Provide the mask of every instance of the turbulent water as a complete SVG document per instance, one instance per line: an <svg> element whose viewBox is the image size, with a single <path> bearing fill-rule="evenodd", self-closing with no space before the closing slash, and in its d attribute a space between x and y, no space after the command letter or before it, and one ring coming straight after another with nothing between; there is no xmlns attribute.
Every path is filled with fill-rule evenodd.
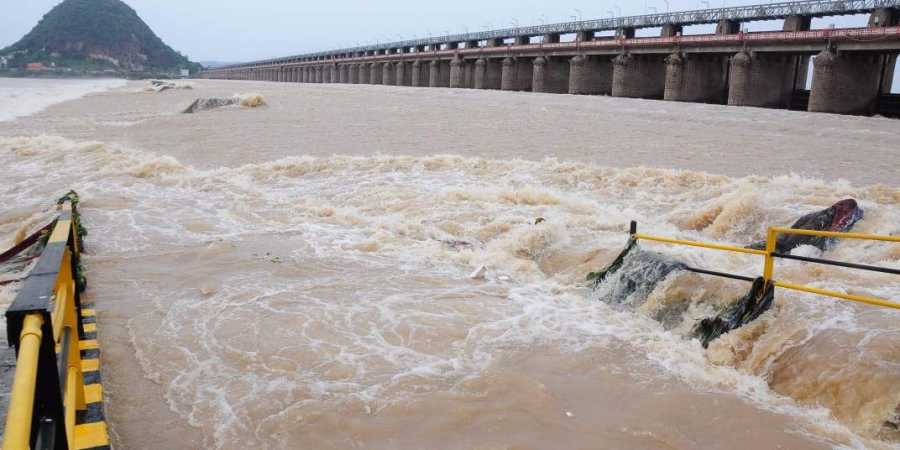
<svg viewBox="0 0 900 450"><path fill-rule="evenodd" d="M628 221L637 220L644 232L745 245L761 240L768 225L787 225L801 215L853 196L867 213L855 230L883 234L900 234L900 188L876 185L865 187L793 176L732 178L696 172L642 168L618 169L555 160L529 161L440 156L294 157L231 168L199 169L169 157L109 144L45 136L0 138L0 166L7 168L0 189L0 249L45 220L52 201L72 187L79 191L89 236L86 243L90 299L98 303L112 429L128 447L141 448L185 420L190 425L181 442L212 448L722 448L900 448L900 436L884 423L895 419L900 401L900 317L898 312L778 290L775 307L755 323L723 337L705 350L688 336L690 325L744 294L750 285L688 274L670 274L632 310L610 306L584 283L585 275L609 263L625 244ZM897 299L900 288L898 277L780 261L777 277L819 287ZM763 261L751 256L642 244L696 266L759 276ZM900 245L845 240L828 251L827 258L900 268ZM162 425L154 436L140 436L127 423L134 415ZM483 281L468 276L480 266L488 267ZM680 320L659 322L653 319L674 314Z"/></svg>
<svg viewBox="0 0 900 450"><path fill-rule="evenodd" d="M125 85L125 80L102 79L91 80L21 79L0 78L0 121L3 121L32 114L54 104L68 100L76 99L90 93Z"/></svg>

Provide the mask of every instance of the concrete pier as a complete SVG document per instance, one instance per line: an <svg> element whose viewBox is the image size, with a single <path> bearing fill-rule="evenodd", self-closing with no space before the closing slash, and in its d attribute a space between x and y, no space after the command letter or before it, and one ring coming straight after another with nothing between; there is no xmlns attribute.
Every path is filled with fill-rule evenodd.
<svg viewBox="0 0 900 450"><path fill-rule="evenodd" d="M683 26L669 23L662 26L660 36L663 37L673 37L679 35L683 32Z"/></svg>
<svg viewBox="0 0 900 450"><path fill-rule="evenodd" d="M370 70L369 65L365 63L362 63L357 65L358 77L358 84L369 84L370 74Z"/></svg>
<svg viewBox="0 0 900 450"><path fill-rule="evenodd" d="M599 56L589 56L577 55L570 59L569 86L568 93L576 95L612 95L613 63L610 58Z"/></svg>
<svg viewBox="0 0 900 450"><path fill-rule="evenodd" d="M450 87L450 62L443 60L432 60L429 65L429 87Z"/></svg>
<svg viewBox="0 0 900 450"><path fill-rule="evenodd" d="M662 99L665 93L666 73L665 57L654 54L643 54L639 55L624 53L615 58L614 63L612 95L616 97L624 97L654 99Z"/></svg>
<svg viewBox="0 0 900 450"><path fill-rule="evenodd" d="M877 8L870 14L870 18L868 24L869 27L890 27L900 25L900 9L894 8Z"/></svg>
<svg viewBox="0 0 900 450"><path fill-rule="evenodd" d="M507 57L502 60L501 79L501 90L515 90L515 62L512 57Z"/></svg>
<svg viewBox="0 0 900 450"><path fill-rule="evenodd" d="M369 84L378 85L382 84L383 72L381 67L383 63L370 63L370 71Z"/></svg>
<svg viewBox="0 0 900 450"><path fill-rule="evenodd" d="M567 93L569 89L569 64L566 59L555 57L538 57L533 62L532 90L535 92L554 93Z"/></svg>
<svg viewBox="0 0 900 450"><path fill-rule="evenodd" d="M664 95L664 100L723 104L727 103L728 95L728 59L722 56L713 54L697 54L685 55L679 52L674 52L667 58L666 75Z"/></svg>
<svg viewBox="0 0 900 450"><path fill-rule="evenodd" d="M741 31L740 22L733 20L722 19L718 22L716 29L716 34L721 35L725 35L736 34Z"/></svg>
<svg viewBox="0 0 900 450"><path fill-rule="evenodd" d="M532 61L530 58L515 58L507 57L502 61L501 78L501 90L514 91L530 91L532 87L533 74Z"/></svg>
<svg viewBox="0 0 900 450"><path fill-rule="evenodd" d="M790 105L800 71L806 73L805 69L800 68L798 58L790 55L758 53L752 54L746 51L742 51L731 58L728 103L733 106L747 106L781 108L786 108Z"/></svg>
<svg viewBox="0 0 900 450"><path fill-rule="evenodd" d="M464 87L463 62L461 58L455 57L450 63L450 88L460 88Z"/></svg>
<svg viewBox="0 0 900 450"><path fill-rule="evenodd" d="M427 64L420 60L415 60L410 67L410 78L411 86L416 87L427 87L428 83L428 76L426 72L427 68Z"/></svg>
<svg viewBox="0 0 900 450"><path fill-rule="evenodd" d="M383 85L391 85L391 86L396 84L395 75L395 70L396 66L395 63L389 62L381 64L382 68L382 81L381 79Z"/></svg>
<svg viewBox="0 0 900 450"><path fill-rule="evenodd" d="M502 64L499 60L488 58L481 58L476 61L475 66L475 89L495 89L499 90L501 88L502 74Z"/></svg>
<svg viewBox="0 0 900 450"><path fill-rule="evenodd" d="M411 86L410 80L409 63L403 61L399 61L395 63L395 86Z"/></svg>
<svg viewBox="0 0 900 450"><path fill-rule="evenodd" d="M462 68L463 72L463 83L465 88L469 89L473 89L475 86L475 64L474 60L468 59L464 59Z"/></svg>
<svg viewBox="0 0 900 450"><path fill-rule="evenodd" d="M814 61L813 80L809 103L809 111L845 114L872 114L876 110L882 82L881 78L886 60L885 55L847 52L838 54L830 50L825 50L817 55Z"/></svg>
<svg viewBox="0 0 900 450"><path fill-rule="evenodd" d="M205 78L313 83L351 83L489 89L664 99L673 101L721 103L738 106L793 108L807 105L805 92L811 58L818 53L809 110L868 115L882 108L889 116L895 108L889 95L897 57L900 52L900 0L847 4L822 0L812 0L799 9L782 3L729 7L679 13L654 14L622 21L616 19L514 28L408 42L398 42L252 62L205 70L199 76ZM848 28L809 31L813 19L852 13L870 13L868 29ZM782 30L738 35L743 23L752 21L783 19ZM715 33L703 35L683 35L684 26L715 24ZM637 29L647 30L659 26L659 37L649 36L633 39ZM576 34L575 41L560 42L560 34Z"/></svg>

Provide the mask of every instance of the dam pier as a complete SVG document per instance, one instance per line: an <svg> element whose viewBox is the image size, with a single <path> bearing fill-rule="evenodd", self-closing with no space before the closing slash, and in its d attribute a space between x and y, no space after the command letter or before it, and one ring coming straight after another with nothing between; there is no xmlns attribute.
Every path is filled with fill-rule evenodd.
<svg viewBox="0 0 900 450"><path fill-rule="evenodd" d="M900 96L890 94L900 43L900 0L867 0L833 1L813 0L594 20L489 31L359 47L239 64L203 71L200 78L301 83L333 83L481 89L624 97L804 110L827 113L900 116ZM868 27L811 30L813 18L868 13ZM742 22L783 19L782 31L743 33ZM715 23L715 34L682 35L685 26ZM636 37L636 29L659 28L659 37ZM813 63L811 89L806 90L811 59ZM562 43L561 36L574 36L574 40Z"/></svg>

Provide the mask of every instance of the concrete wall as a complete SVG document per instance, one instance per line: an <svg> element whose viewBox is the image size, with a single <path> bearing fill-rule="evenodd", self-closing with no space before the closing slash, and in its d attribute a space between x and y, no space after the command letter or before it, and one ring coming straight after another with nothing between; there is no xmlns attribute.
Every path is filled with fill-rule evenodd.
<svg viewBox="0 0 900 450"><path fill-rule="evenodd" d="M667 57L666 80L664 95L664 100L724 104L728 102L728 80L729 62L727 57L715 54L697 54L685 55L676 52Z"/></svg>
<svg viewBox="0 0 900 450"><path fill-rule="evenodd" d="M614 67L612 95L616 97L625 97L655 99L662 99L665 93L666 73L665 57L658 55L645 55L621 54L614 61Z"/></svg>
<svg viewBox="0 0 900 450"><path fill-rule="evenodd" d="M884 55L867 53L846 53L836 54L829 50L825 50L815 57L812 89L809 104L809 111L846 114L871 114L876 111L881 79L886 59Z"/></svg>

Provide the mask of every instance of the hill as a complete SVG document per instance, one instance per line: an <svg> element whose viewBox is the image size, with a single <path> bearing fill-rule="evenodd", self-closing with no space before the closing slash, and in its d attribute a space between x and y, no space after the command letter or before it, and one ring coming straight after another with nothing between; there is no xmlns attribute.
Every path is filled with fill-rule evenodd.
<svg viewBox="0 0 900 450"><path fill-rule="evenodd" d="M178 72L181 68L196 72L200 66L174 50L163 42L137 14L131 7L119 0L65 0L45 15L33 29L18 42L0 51L0 55L6 58L7 67L25 69L30 64L32 68L43 66L85 71L97 70L112 71L125 74L139 72L154 73Z"/></svg>

